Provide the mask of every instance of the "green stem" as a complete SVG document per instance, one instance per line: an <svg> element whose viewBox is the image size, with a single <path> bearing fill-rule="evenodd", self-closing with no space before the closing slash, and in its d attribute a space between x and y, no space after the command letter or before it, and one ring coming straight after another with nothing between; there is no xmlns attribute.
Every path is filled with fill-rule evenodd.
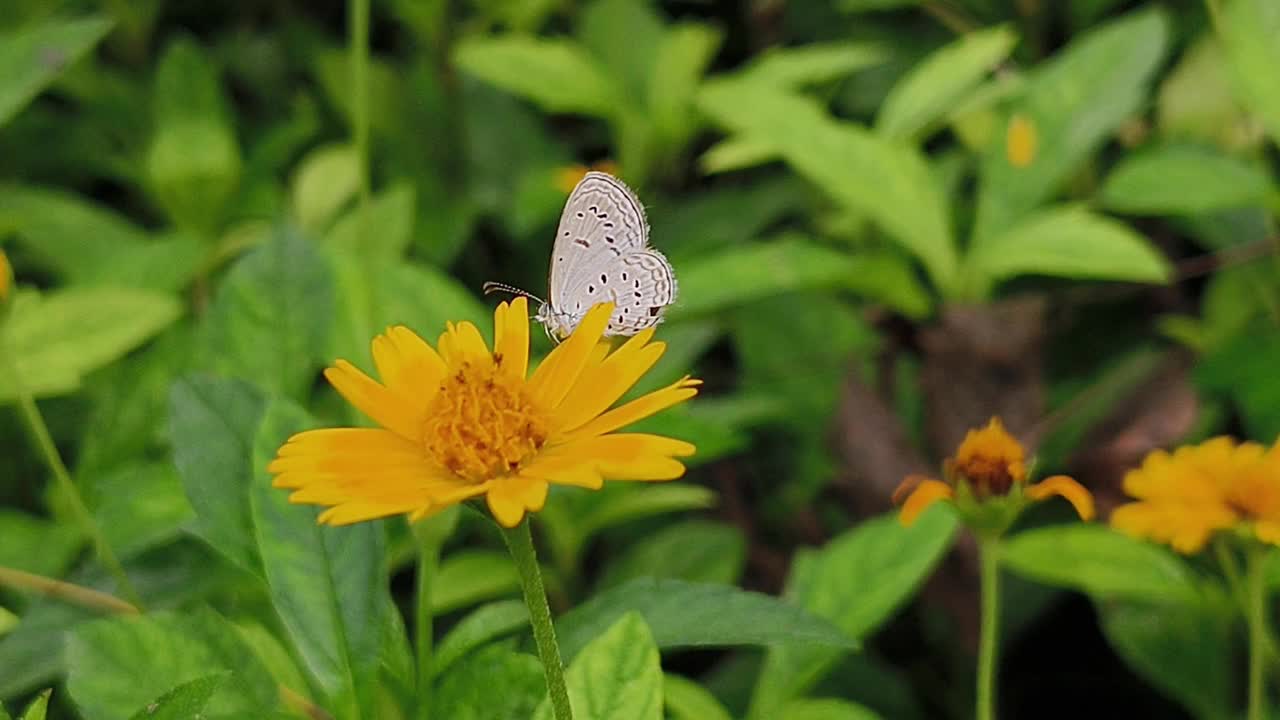
<svg viewBox="0 0 1280 720"><path fill-rule="evenodd" d="M370 128L368 86L370 49L369 44L370 0L351 0L349 4L349 42L352 89L352 111L355 151L357 156L358 174L359 221L362 232L366 229L366 218L370 199L369 144Z"/></svg>
<svg viewBox="0 0 1280 720"><path fill-rule="evenodd" d="M143 608L140 597L120 562L95 522L59 453L36 402L25 386L11 352L0 341L0 361L3 365L0 369L16 393L20 415L35 443L42 458L54 477L60 492L70 505L75 520L80 526L82 534L90 539L100 560L117 581L118 589L135 608Z"/></svg>
<svg viewBox="0 0 1280 720"><path fill-rule="evenodd" d="M1265 564L1266 555L1264 550L1255 547L1249 550L1248 559L1247 618L1249 646L1248 685L1248 720L1262 720L1266 715L1264 677L1267 636Z"/></svg>
<svg viewBox="0 0 1280 720"><path fill-rule="evenodd" d="M416 662L417 674L416 696L417 720L428 720L431 715L431 692L434 674L433 657L433 636L432 583L437 571L440 547L431 537L425 537L420 540L417 574L415 620Z"/></svg>
<svg viewBox="0 0 1280 720"><path fill-rule="evenodd" d="M995 679L997 663L999 606L999 540L996 536L978 539L980 571L981 618L976 697L976 720L995 720Z"/></svg>
<svg viewBox="0 0 1280 720"><path fill-rule="evenodd" d="M564 672L546 594L529 527L529 522L527 518L514 528L502 528L503 536L520 576L524 597L529 613L534 637L543 668L555 720L572 720L572 713L564 677Z"/></svg>

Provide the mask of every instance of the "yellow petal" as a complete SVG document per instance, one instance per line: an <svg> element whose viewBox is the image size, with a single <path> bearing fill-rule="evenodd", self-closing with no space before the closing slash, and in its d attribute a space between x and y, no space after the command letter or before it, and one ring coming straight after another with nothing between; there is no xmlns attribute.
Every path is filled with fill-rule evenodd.
<svg viewBox="0 0 1280 720"><path fill-rule="evenodd" d="M448 323L446 331L441 336L438 343L440 353L449 368L456 368L465 362L480 364L492 362L492 356L482 336L474 324L464 321L456 324Z"/></svg>
<svg viewBox="0 0 1280 720"><path fill-rule="evenodd" d="M547 497L548 485L544 480L520 476L512 476L498 479L494 482L486 495L486 500L491 512L500 524L508 528L515 527L522 519L526 511L536 512L542 508Z"/></svg>
<svg viewBox="0 0 1280 720"><path fill-rule="evenodd" d="M544 407L556 408L574 385L601 338L613 311L613 303L600 303L591 308L568 339L552 350L534 372L529 382L529 387L536 401Z"/></svg>
<svg viewBox="0 0 1280 720"><path fill-rule="evenodd" d="M420 433L421 414L425 406L412 401L413 397L394 393L370 378L346 360L338 360L334 366L326 369L324 375L333 387L350 403L381 426L396 433L404 438L412 440Z"/></svg>
<svg viewBox="0 0 1280 720"><path fill-rule="evenodd" d="M515 378L524 379L526 375L529 355L529 324L527 299L521 296L512 300L511 304L501 303L495 312L495 336L494 351L495 359L500 358L499 364L503 372Z"/></svg>
<svg viewBox="0 0 1280 720"><path fill-rule="evenodd" d="M658 360L665 350L665 343L646 344L653 336L654 328L649 328L632 337L600 363L588 365L558 409L555 428L562 432L571 431L603 413L640 379Z"/></svg>
<svg viewBox="0 0 1280 720"><path fill-rule="evenodd" d="M318 523L336 526L377 519L412 512L415 508L411 505L384 505L361 503L350 503L331 507L320 513L317 519ZM291 502L297 502L291 497Z"/></svg>
<svg viewBox="0 0 1280 720"><path fill-rule="evenodd" d="M920 482L906 499L902 507L899 518L902 525L909 527L914 523L921 513L937 501L951 499L954 493L951 487L945 483L932 479L925 479Z"/></svg>
<svg viewBox="0 0 1280 720"><path fill-rule="evenodd" d="M1280 522L1274 521L1260 521L1255 524L1255 534L1259 541L1275 545L1280 545Z"/></svg>
<svg viewBox="0 0 1280 720"><path fill-rule="evenodd" d="M608 433L640 420L695 396L702 381L685 377L669 386L638 398L605 413L569 432L563 433L562 440L567 442Z"/></svg>
<svg viewBox="0 0 1280 720"><path fill-rule="evenodd" d="M547 450L542 462L548 463L539 469L536 462L528 472L544 475L551 462L560 459L568 458L589 466L605 478L620 480L656 481L675 479L684 475L684 465L672 458L693 455L697 450L692 444L679 440L650 434L628 433L588 437ZM567 462L565 467L573 467Z"/></svg>
<svg viewBox="0 0 1280 720"><path fill-rule="evenodd" d="M1062 497L1072 504L1080 518L1085 521L1093 519L1095 512L1094 503L1091 493L1072 478L1062 475L1057 475L1045 479L1026 489L1027 497L1035 501L1041 501L1053 496Z"/></svg>
<svg viewBox="0 0 1280 720"><path fill-rule="evenodd" d="M372 343L372 355L382 383L392 392L420 398L434 390L446 373L446 367L443 360L435 350L409 328L402 326L392 326L383 334L375 337ZM422 405L426 406L426 400L422 399Z"/></svg>
<svg viewBox="0 0 1280 720"><path fill-rule="evenodd" d="M1239 518L1226 506L1201 506L1181 504L1159 504L1147 502L1137 502L1123 505L1115 510L1109 519L1112 527L1132 536L1150 539L1167 544L1183 554L1192 554L1202 549L1214 532L1233 526Z"/></svg>

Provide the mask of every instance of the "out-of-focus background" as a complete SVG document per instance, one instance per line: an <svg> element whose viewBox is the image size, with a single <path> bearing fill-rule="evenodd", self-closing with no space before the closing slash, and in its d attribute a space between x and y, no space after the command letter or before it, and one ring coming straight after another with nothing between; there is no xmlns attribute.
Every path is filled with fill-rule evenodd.
<svg viewBox="0 0 1280 720"><path fill-rule="evenodd" d="M259 578L210 544L180 469L212 461L200 449L218 441L222 381L295 401L331 425L359 421L318 376L337 357L370 369L369 338L398 322L433 340L450 319L491 327L489 279L543 293L554 228L570 188L593 165L625 178L648 208L652 244L672 259L681 293L658 333L669 349L641 391L692 373L706 381L699 398L642 424L699 446L680 485L555 492L542 521L558 611L648 575L796 594L795 567L823 558L833 585L820 613L856 628L843 609L877 601L855 554L833 555L834 539L891 508L891 492L908 473L934 473L967 430L997 415L1037 456L1037 474L1070 473L1094 492L1104 516L1120 499L1120 479L1149 450L1224 432L1271 443L1280 431L1280 272L1277 257L1276 139L1280 139L1280 6L1271 0L1144 1L954 0L401 0L201 2L170 0L0 0L0 244L15 269L4 344L105 535L155 609L213 608L232 619L275 669L288 664ZM1081 594L1012 577L1006 590L1001 698L1004 717L1215 717L1240 694L1236 637L1217 611ZM962 541L912 601L892 600L863 628L863 652L829 658L781 684L793 692L853 700L887 718L968 717L977 614L973 548ZM110 688L130 683L146 645L101 656L76 628L95 614L0 587L0 697L13 711L43 687L56 687L49 717L113 717ZM110 585L14 408L21 389L0 376L0 561L0 566L102 588ZM514 596L516 583L492 535L466 516L444 553L437 623L444 630L478 603ZM704 685L738 718L759 693L760 648L664 652L664 668ZM409 608L413 543L401 524L386 523L393 599ZM1021 521L1028 527L1068 518L1066 504L1045 503Z"/></svg>

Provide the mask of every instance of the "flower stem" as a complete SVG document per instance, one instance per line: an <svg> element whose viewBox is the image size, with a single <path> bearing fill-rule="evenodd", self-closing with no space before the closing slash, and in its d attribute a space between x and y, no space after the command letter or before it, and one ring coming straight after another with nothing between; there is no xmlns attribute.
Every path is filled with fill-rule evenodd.
<svg viewBox="0 0 1280 720"><path fill-rule="evenodd" d="M143 607L140 597L121 564L94 520L59 453L37 404L25 386L11 353L0 341L0 372L7 378L17 397L19 413L46 465L53 475L59 491L69 504L73 515L84 536L90 539L101 562L117 581L118 589L134 607L139 609Z"/></svg>
<svg viewBox="0 0 1280 720"><path fill-rule="evenodd" d="M1266 554L1263 549L1254 547L1249 550L1248 560L1247 595L1248 600L1246 616L1248 631L1249 658L1248 663L1248 720L1262 720L1266 716L1264 676L1267 639L1265 563Z"/></svg>
<svg viewBox="0 0 1280 720"><path fill-rule="evenodd" d="M978 662L975 717L979 720L995 720L995 679L997 663L999 606L999 537L992 536L978 539L980 570L981 619Z"/></svg>
<svg viewBox="0 0 1280 720"><path fill-rule="evenodd" d="M572 720L572 713L564 677L564 673L546 594L529 527L529 522L527 518L514 528L502 528L503 536L520 576L524 596L529 613L534 637L542 664L555 720Z"/></svg>
<svg viewBox="0 0 1280 720"><path fill-rule="evenodd" d="M368 81L369 75L369 44L370 0L350 0L348 7L349 19L349 43L352 97L351 102L354 143L358 166L358 180L359 222L362 232L367 228L367 215L370 196L370 174L369 143L370 130Z"/></svg>
<svg viewBox="0 0 1280 720"><path fill-rule="evenodd" d="M417 674L416 681L416 720L428 720L431 715L431 693L434 676L433 651L432 583L437 571L440 546L429 537L420 538L416 588L415 627L416 661Z"/></svg>
<svg viewBox="0 0 1280 720"><path fill-rule="evenodd" d="M108 613L125 614L140 614L138 607L109 594L63 581L34 574L8 567L0 567L0 585L39 593L48 597L59 599L82 607Z"/></svg>

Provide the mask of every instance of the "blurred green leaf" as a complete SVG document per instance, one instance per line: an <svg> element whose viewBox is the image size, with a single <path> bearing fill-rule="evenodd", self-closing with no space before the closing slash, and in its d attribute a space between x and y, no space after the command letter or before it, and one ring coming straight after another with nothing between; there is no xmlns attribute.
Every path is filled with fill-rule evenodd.
<svg viewBox="0 0 1280 720"><path fill-rule="evenodd" d="M0 329L5 349L13 354L25 390L37 396L60 394L77 389L82 376L118 359L177 319L181 312L180 304L170 295L129 288L87 287L61 290L42 296L29 294L15 298L11 315ZM16 398L15 387L7 378L0 378L0 402Z"/></svg>
<svg viewBox="0 0 1280 720"><path fill-rule="evenodd" d="M771 143L765 140L740 136L734 136L718 142L706 150L699 159L699 167L705 173L710 175L746 169L767 164L780 159L779 153Z"/></svg>
<svg viewBox="0 0 1280 720"><path fill-rule="evenodd" d="M1267 176L1253 167L1230 156L1212 150L1188 146L1164 145L1150 151L1126 157L1110 174L1101 190L1101 202L1112 211L1142 215L1180 215L1202 213L1263 204L1272 188Z"/></svg>
<svg viewBox="0 0 1280 720"><path fill-rule="evenodd" d="M338 214L355 196L359 185L360 171L359 158L352 146L343 144L325 146L311 151L299 164L293 175L291 186L292 211L301 227L309 233L318 234L328 228Z"/></svg>
<svg viewBox="0 0 1280 720"><path fill-rule="evenodd" d="M1121 124L1137 112L1145 101L1151 77L1167 51L1168 21L1158 9L1134 12L1077 38L1052 59L1040 65L1026 81L1021 98L1014 104L1009 117L1018 119L1032 137L1021 139L1024 161L1013 164L1005 126L990 141L981 166L977 213L971 247L977 251L1053 194Z"/></svg>
<svg viewBox="0 0 1280 720"><path fill-rule="evenodd" d="M599 61L601 70L607 75L615 102L634 110L639 110L648 94L661 79L654 71L655 62L667 31L662 18L651 0L592 0L584 4L577 25L577 40L590 55Z"/></svg>
<svg viewBox="0 0 1280 720"><path fill-rule="evenodd" d="M402 67L375 55L369 58L367 81L368 103L367 109L371 133L402 139L405 129L406 107L413 102L404 82ZM352 90L351 52L345 47L326 47L316 52L314 69L319 85L323 88L326 99L340 112L348 128L353 128L355 94Z"/></svg>
<svg viewBox="0 0 1280 720"><path fill-rule="evenodd" d="M594 501L587 513L577 518L575 524L579 537L585 540L601 530L632 521L638 518L687 510L706 509L714 504L716 496L714 491L701 486L678 482L670 482L645 486L622 483L611 484L609 490L602 489L594 494Z"/></svg>
<svg viewBox="0 0 1280 720"><path fill-rule="evenodd" d="M785 596L788 601L834 623L849 637L857 640L868 636L911 596L950 547L958 524L953 513L941 506L925 513L909 529L902 526L894 512L866 521L830 541L821 549L798 552L789 575ZM769 648L752 700L748 718L775 718L786 704L816 683L846 651L835 647L790 643Z"/></svg>
<svg viewBox="0 0 1280 720"><path fill-rule="evenodd" d="M694 583L673 579L640 578L595 595L557 620L557 633L564 658L575 658L584 647L619 618L630 612L639 613L652 630L657 645L662 648L755 645L775 645L781 643L804 643L808 647L853 649L858 643L830 622L777 598L725 585Z"/></svg>
<svg viewBox="0 0 1280 720"><path fill-rule="evenodd" d="M190 38L182 37L170 43L163 53L156 73L152 99L154 131L146 158L146 170L150 188L160 204L177 225L208 235L218 228L227 204L239 186L242 159L217 70L200 45Z"/></svg>
<svg viewBox="0 0 1280 720"><path fill-rule="evenodd" d="M1170 278L1172 270L1169 262L1140 235L1122 223L1090 212L1079 206L1059 206L1042 210L1028 216L1012 227L976 246L965 260L970 288L989 288L989 283L1023 274L1037 274L1060 277L1109 279L1151 283L1166 283ZM986 294L979 289L978 297Z"/></svg>
<svg viewBox="0 0 1280 720"><path fill-rule="evenodd" d="M798 88L837 80L865 68L881 64L890 54L883 45L876 43L841 41L825 43L813 43L790 47L772 47L759 54L736 78L747 82L773 85L782 88Z"/></svg>
<svg viewBox="0 0 1280 720"><path fill-rule="evenodd" d="M957 260L947 211L923 157L913 148L889 142L854 124L837 122L812 100L760 85L740 82L720 82L704 86L699 99L700 107L719 123L753 140L768 141L795 170L822 188L839 203L874 220L924 264L935 284L944 291L953 287Z"/></svg>
<svg viewBox="0 0 1280 720"><path fill-rule="evenodd" d="M432 611L437 614L442 614L483 601L517 593L520 587L518 574L509 556L504 552L485 550L461 550L447 555L440 564L435 578L432 597Z"/></svg>
<svg viewBox="0 0 1280 720"><path fill-rule="evenodd" d="M780 720L877 720L881 717L874 712L860 705L842 700L830 699L804 699L790 703L782 709L780 716Z"/></svg>
<svg viewBox="0 0 1280 720"><path fill-rule="evenodd" d="M480 606L454 625L437 645L433 653L433 667L436 674L442 673L454 663L481 646L501 637L529 628L529 615L523 600L504 600Z"/></svg>
<svg viewBox="0 0 1280 720"><path fill-rule="evenodd" d="M616 99L610 84L595 61L578 45L570 41L511 36L490 38L473 37L464 40L455 47L454 61L461 69L483 80L534 102L550 112L577 113L609 118L614 112Z"/></svg>
<svg viewBox="0 0 1280 720"><path fill-rule="evenodd" d="M0 703L0 720L12 720L12 716L8 713L3 704L4 703Z"/></svg>
<svg viewBox="0 0 1280 720"><path fill-rule="evenodd" d="M121 557L128 557L175 538L194 515L177 472L171 463L150 462L123 466L93 479L91 483L91 505L94 518L113 550Z"/></svg>
<svg viewBox="0 0 1280 720"><path fill-rule="evenodd" d="M84 545L84 541L78 529L68 524L40 518L12 508L0 508L0 536L5 539L0 545L0 566L50 577L60 577Z"/></svg>
<svg viewBox="0 0 1280 720"><path fill-rule="evenodd" d="M2 127L49 85L68 67L92 49L111 29L113 22L105 18L89 16L72 20L53 17L0 33L0 67L6 68L3 80L0 84L0 127Z"/></svg>
<svg viewBox="0 0 1280 720"><path fill-rule="evenodd" d="M132 716L130 720L193 720L203 717L205 709L220 685L228 678L229 673L221 672L201 677L179 684L142 708Z"/></svg>
<svg viewBox="0 0 1280 720"><path fill-rule="evenodd" d="M47 689L39 693L37 697L28 704L26 708L20 716L18 720L45 720L49 701L52 694L52 689Z"/></svg>
<svg viewBox="0 0 1280 720"><path fill-rule="evenodd" d="M579 720L662 720L662 674L658 649L654 637L640 613L627 612L587 644L570 664L565 677L574 717ZM549 701L543 700L533 720L551 720L552 714Z"/></svg>
<svg viewBox="0 0 1280 720"><path fill-rule="evenodd" d="M697 127L698 117L693 107L696 92L704 74L722 40L721 33L707 25L687 23L669 28L656 50L647 101L648 114L659 142L666 148L672 151L682 148Z"/></svg>
<svg viewBox="0 0 1280 720"><path fill-rule="evenodd" d="M1221 20L1217 27L1228 59L1238 94L1247 106L1261 118L1274 142L1280 143L1280 89L1274 81L1275 68L1280 67L1280 45L1275 41L1280 35L1280 6L1271 0L1232 0L1222 4Z"/></svg>
<svg viewBox="0 0 1280 720"><path fill-rule="evenodd" d="M197 515L192 531L226 557L244 569L261 574L249 504L249 488L255 469L252 465L253 440L265 408L265 400L253 386L239 380L191 374L175 383L170 394L170 439L174 449L174 461L191 505Z"/></svg>
<svg viewBox="0 0 1280 720"><path fill-rule="evenodd" d="M970 91L999 63L1005 59L1019 39L1010 27L1000 26L966 34L931 54L896 83L882 104L876 122L876 130L887 138L918 140L954 106L961 96Z"/></svg>
<svg viewBox="0 0 1280 720"><path fill-rule="evenodd" d="M665 709L671 720L732 720L732 716L708 690L698 683L676 674L665 673L663 677L663 699Z"/></svg>
<svg viewBox="0 0 1280 720"><path fill-rule="evenodd" d="M1273 317L1260 317L1249 323L1248 327L1204 357L1196 370L1196 380L1207 389L1228 395L1239 408L1247 436L1264 440L1280 436L1280 376L1274 371L1280 359L1280 336Z"/></svg>
<svg viewBox="0 0 1280 720"><path fill-rule="evenodd" d="M82 713L97 720L128 720L139 709L181 684L221 671L229 674L214 692L205 710L210 718L259 716L277 705L277 693L268 673L226 620L209 609L183 613L165 611L141 616L126 616L84 623L71 632L67 648L67 690Z"/></svg>
<svg viewBox="0 0 1280 720"><path fill-rule="evenodd" d="M317 507L290 503L289 492L272 487L272 475L265 470L279 448L289 437L313 424L305 412L284 400L277 400L269 404L253 442L253 475L249 498L256 539L273 604L309 674L326 695L329 706L345 717L374 717L374 697L380 661L381 637L377 631L386 623L383 613L392 609L385 566L385 541L381 525L369 521L339 528L317 524Z"/></svg>
<svg viewBox="0 0 1280 720"><path fill-rule="evenodd" d="M272 239L237 261L222 282L207 313L205 348L214 369L249 380L261 387L297 399L312 383L318 368L326 362L334 308L333 277L317 248L288 226L278 227Z"/></svg>
<svg viewBox="0 0 1280 720"><path fill-rule="evenodd" d="M1195 577L1185 561L1162 547L1131 538L1104 526L1070 524L1035 529L1020 533L1002 545L1001 560L1010 569L1035 581L1082 591L1101 598L1115 597L1160 602L1195 603L1200 592Z"/></svg>
<svg viewBox="0 0 1280 720"><path fill-rule="evenodd" d="M1115 601L1096 601L1101 627L1113 649L1139 674L1169 697L1175 698L1201 718L1223 720L1235 716L1230 710L1235 705L1237 676L1233 668L1233 619L1230 610L1202 605L1171 604L1157 601Z"/></svg>
<svg viewBox="0 0 1280 720"><path fill-rule="evenodd" d="M693 582L714 583L729 585L736 583L745 565L746 557L746 541L741 530L733 526L709 521L692 520L672 524L630 543L618 558L609 563L600 584L600 588L609 588L640 577L671 578Z"/></svg>
<svg viewBox="0 0 1280 720"><path fill-rule="evenodd" d="M432 716L454 720L522 720L532 716L539 702L546 697L546 687L541 663L535 656L515 651L502 646L489 646L455 663L440 677L432 699Z"/></svg>
<svg viewBox="0 0 1280 720"><path fill-rule="evenodd" d="M1183 52L1170 72L1166 74L1160 87L1156 107L1158 128L1164 137L1211 143L1229 149L1241 149L1260 140L1260 128L1254 130L1235 96L1225 54L1216 34L1208 31Z"/></svg>
<svg viewBox="0 0 1280 720"><path fill-rule="evenodd" d="M412 239L415 214L415 197L412 185L406 182L398 182L373 196L367 210L367 217L363 217L361 208L356 206L337 219L325 236L325 241L328 246L356 256L370 257L378 261L388 261L400 258L404 254Z"/></svg>

